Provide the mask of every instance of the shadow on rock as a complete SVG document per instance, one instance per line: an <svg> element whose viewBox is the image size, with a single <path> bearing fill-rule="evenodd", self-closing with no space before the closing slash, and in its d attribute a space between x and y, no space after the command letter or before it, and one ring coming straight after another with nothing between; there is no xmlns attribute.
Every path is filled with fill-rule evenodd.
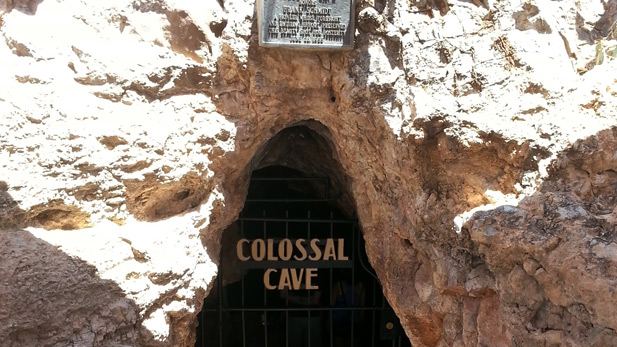
<svg viewBox="0 0 617 347"><path fill-rule="evenodd" d="M141 327L138 308L135 302L127 297L121 288L113 281L100 278L95 267L60 250L55 246L36 237L28 231L18 227L23 211L7 192L5 183L0 181L0 263L0 340L3 346L80 345L97 346L122 345L154 345L153 338L149 331Z"/></svg>

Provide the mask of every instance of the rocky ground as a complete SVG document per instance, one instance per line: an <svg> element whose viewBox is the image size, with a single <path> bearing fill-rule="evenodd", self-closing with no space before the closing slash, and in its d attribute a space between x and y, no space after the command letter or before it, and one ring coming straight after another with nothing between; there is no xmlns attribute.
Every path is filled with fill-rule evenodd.
<svg viewBox="0 0 617 347"><path fill-rule="evenodd" d="M343 199L356 210L367 244L367 253L389 299L414 346L606 346L617 345L617 228L617 62L615 58L617 1L372 0L357 1L355 47L350 51L295 51L258 47L255 2L239 0L179 1L0 0L0 271L0 342L7 346L58 345L98 345L189 346L195 339L196 316L216 274L222 233L242 209L251 170L268 164L286 164L306 172L330 175L345 191ZM293 130L281 131L300 124L316 138L286 152L276 152L299 138Z"/></svg>

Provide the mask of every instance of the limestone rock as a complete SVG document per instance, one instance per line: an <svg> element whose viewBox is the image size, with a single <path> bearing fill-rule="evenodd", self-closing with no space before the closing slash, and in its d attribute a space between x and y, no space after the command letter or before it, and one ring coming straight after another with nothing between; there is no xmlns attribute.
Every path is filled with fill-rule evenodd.
<svg viewBox="0 0 617 347"><path fill-rule="evenodd" d="M0 280L0 339L3 345L189 346L194 344L196 317L216 275L224 230L237 218L245 199L251 171L261 166L283 164L311 174L330 175L341 189L344 208L356 211L366 240L367 254L413 346L615 345L617 264L615 236L617 219L617 61L608 54L615 45L615 1L582 0L575 3L559 1L358 1L355 48L348 52L269 49L258 46L253 0L190 1L166 0L103 1L5 0L0 3Z"/></svg>

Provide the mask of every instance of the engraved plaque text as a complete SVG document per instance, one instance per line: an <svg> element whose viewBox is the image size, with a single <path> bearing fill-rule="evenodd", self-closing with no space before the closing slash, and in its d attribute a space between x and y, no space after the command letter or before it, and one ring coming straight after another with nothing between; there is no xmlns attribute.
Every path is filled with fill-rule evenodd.
<svg viewBox="0 0 617 347"><path fill-rule="evenodd" d="M261 46L268 46L312 49L351 49L353 42L353 0L259 0L258 7L259 40Z"/></svg>

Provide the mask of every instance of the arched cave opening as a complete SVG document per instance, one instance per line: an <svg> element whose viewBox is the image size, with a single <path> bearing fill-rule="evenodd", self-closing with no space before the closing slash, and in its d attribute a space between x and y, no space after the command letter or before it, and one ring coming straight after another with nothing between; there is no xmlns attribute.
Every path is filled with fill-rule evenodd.
<svg viewBox="0 0 617 347"><path fill-rule="evenodd" d="M226 346L291 346L295 347L336 346L410 346L397 318L384 297L380 283L367 259L362 233L355 218L353 200L347 188L348 180L341 168L328 137L329 131L318 122L305 122L284 130L271 139L255 156L244 207L238 219L223 232L220 256L220 270L215 286L205 300L198 318L196 346L203 347Z"/></svg>

